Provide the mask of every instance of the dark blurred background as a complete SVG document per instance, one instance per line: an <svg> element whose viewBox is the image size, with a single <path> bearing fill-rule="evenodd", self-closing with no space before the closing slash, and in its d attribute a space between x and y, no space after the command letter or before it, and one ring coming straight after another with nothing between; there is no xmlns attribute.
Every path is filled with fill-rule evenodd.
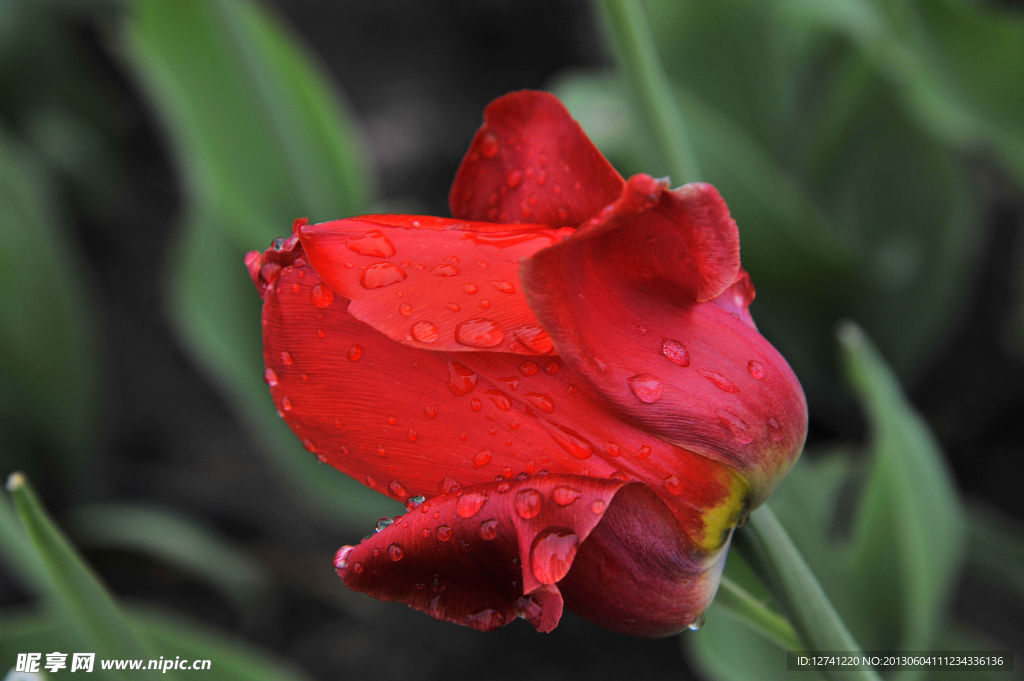
<svg viewBox="0 0 1024 681"><path fill-rule="evenodd" d="M301 214L317 220L383 210L447 215L447 187L489 100L514 89L555 89L622 173L668 174L621 77L594 5L577 1L336 3L315 1L178 3L8 0L0 4L0 142L3 201L0 403L0 470L25 470L53 515L123 602L168 609L255 646L320 680L365 675L386 679L713 678L676 639L638 641L610 634L569 614L551 635L537 635L523 622L486 636L346 592L330 566L334 549L366 533L374 518L400 512L389 500L375 500L308 456L278 425L258 367L258 302L241 261L245 249L261 249ZM812 417L807 459L841 450L862 473L869 434L861 409L841 375L833 330L840 319L854 319L876 342L939 443L956 487L984 529L968 528L967 553L947 617L982 630L997 648L1024 641L1022 583L1005 565L1019 560L1024 389L1024 16L1005 2L783 2L774 8L733 0L711 9L688 2L647 4L658 46L706 176L721 189L740 225L744 259L760 295L751 312L791 362L807 388ZM32 611L33 593L12 568L0 574L0 627ZM286 124L311 120L308 87L328 93L324 129ZM327 186L312 189L276 155L298 157ZM244 135L265 126L288 139ZM969 558L996 548L1006 561ZM247 185L246 165L266 177ZM237 152L235 165L212 157Z"/></svg>

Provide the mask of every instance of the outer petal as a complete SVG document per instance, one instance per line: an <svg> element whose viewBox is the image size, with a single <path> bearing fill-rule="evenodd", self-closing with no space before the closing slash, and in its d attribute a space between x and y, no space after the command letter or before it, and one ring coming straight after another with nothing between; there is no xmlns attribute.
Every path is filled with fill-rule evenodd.
<svg viewBox="0 0 1024 681"><path fill-rule="evenodd" d="M449 196L449 205L454 216L465 219L508 223L537 222L558 226L579 224L619 196L623 180L596 148L557 98L546 92L518 91L496 99L485 109L483 126L478 130L457 174Z"/></svg>
<svg viewBox="0 0 1024 681"><path fill-rule="evenodd" d="M436 617L482 630L494 629L520 615L544 633L556 627L562 611L561 584L565 584L583 612L605 626L636 635L664 635L678 631L694 621L709 603L717 585L724 548L707 555L686 545L668 508L644 486L617 481L562 475L547 475L492 482L433 497L356 547L343 547L336 558L336 568L348 586L383 600L401 600Z"/></svg>
<svg viewBox="0 0 1024 681"><path fill-rule="evenodd" d="M339 295L320 308L316 292L323 282L305 261L300 245L293 242L280 249L250 256L250 267L264 292L263 329L267 380L278 410L303 443L320 458L376 490L404 501L417 494L429 497L454 488L493 481L495 475L538 474L541 470L651 484L676 516L690 543L708 551L720 548L747 507L747 485L729 469L696 454L654 438L619 418L606 403L584 387L583 379L554 358L533 358L502 353L435 353L395 343L345 312L347 301ZM269 284L262 275L266 270L275 278Z"/></svg>
<svg viewBox="0 0 1024 681"><path fill-rule="evenodd" d="M798 381L780 354L753 327L745 308L754 292L739 267L737 230L717 192L708 185L689 185L669 193L644 175L632 178L622 198L566 241L536 254L521 267L521 276L532 307L566 363L584 376L589 386L642 430L736 468L751 484L753 506L763 500L797 457L806 435L806 405Z"/></svg>
<svg viewBox="0 0 1024 681"><path fill-rule="evenodd" d="M348 312L399 343L435 350L468 351L483 349L528 354L552 354L552 344L523 297L518 271L519 260L564 239L572 230L549 228L543 225L502 225L420 216L370 215L301 227L298 233L311 264L332 290L351 300Z"/></svg>

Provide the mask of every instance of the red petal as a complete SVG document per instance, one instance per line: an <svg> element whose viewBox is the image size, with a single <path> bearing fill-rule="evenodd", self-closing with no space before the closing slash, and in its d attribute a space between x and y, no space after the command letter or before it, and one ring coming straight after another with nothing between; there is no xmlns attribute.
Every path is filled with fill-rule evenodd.
<svg viewBox="0 0 1024 681"><path fill-rule="evenodd" d="M646 487L632 484L620 491L602 520L579 550L572 568L559 587L568 608L591 621L612 630L632 635L657 637L671 635L699 621L716 592L728 547L725 543L719 550L701 554L685 542L685 535L659 498Z"/></svg>
<svg viewBox="0 0 1024 681"><path fill-rule="evenodd" d="M498 222L538 222L554 226L577 225L616 198L621 190L623 180L593 144L557 98L546 92L518 91L496 99L485 109L483 126L479 129L458 171L449 196L449 204L453 215L462 219Z"/></svg>
<svg viewBox="0 0 1024 681"><path fill-rule="evenodd" d="M668 441L734 467L751 483L754 505L763 500L799 454L806 432L806 405L798 381L783 358L753 327L745 308L753 293L747 278L740 274L736 228L718 194L709 185L689 185L670 193L646 176L632 177L622 198L565 242L539 252L520 267L530 305L552 337L560 357L584 376L589 386L640 428Z"/></svg>
<svg viewBox="0 0 1024 681"><path fill-rule="evenodd" d="M349 587L383 600L400 600L437 618L482 630L494 629L521 615L545 633L556 627L562 612L561 582L568 584L582 611L596 616L599 623L631 634L656 635L678 631L699 616L712 597L723 549L705 560L690 557L697 552L671 531L679 529L667 507L643 486L576 476L546 475L479 485L429 499L355 547L343 547L336 559L336 569ZM623 580L606 582L599 589L596 580L603 574ZM612 521L604 528L605 517Z"/></svg>
<svg viewBox="0 0 1024 681"><path fill-rule="evenodd" d="M491 482L495 475L535 474L541 471L645 482L653 486L679 519L691 543L711 549L722 545L723 532L738 521L746 501L746 487L726 467L655 438L617 417L602 399L586 388L583 378L554 358L533 358L502 353L437 353L395 343L345 312L346 300L337 294L327 304L316 292L322 281L304 259L293 254L293 264L285 266L264 290L264 355L271 394L283 417L303 443L320 458L376 490L402 500L419 494L429 497L454 487Z"/></svg>
<svg viewBox="0 0 1024 681"><path fill-rule="evenodd" d="M552 345L523 297L517 269L520 260L563 239L569 230L556 230L540 225L501 225L419 216L377 215L346 219L300 228L300 238L313 267L334 291L352 300L348 312L396 341L416 347L455 351L485 350L533 354L552 354Z"/></svg>

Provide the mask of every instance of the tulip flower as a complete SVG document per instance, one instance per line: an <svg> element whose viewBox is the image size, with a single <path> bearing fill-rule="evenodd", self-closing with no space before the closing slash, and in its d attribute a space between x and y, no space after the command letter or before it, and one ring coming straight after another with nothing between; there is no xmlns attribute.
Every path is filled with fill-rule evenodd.
<svg viewBox="0 0 1024 681"><path fill-rule="evenodd" d="M767 497L799 456L808 426L804 393L786 361L758 332L748 310L755 292L740 262L738 230L720 194L709 184L693 183L670 190L667 181L640 174L623 181L554 96L522 90L490 103L448 197L453 218L405 215L367 215L317 224L296 221L291 236L245 261L261 296L266 381L280 414L310 452L369 487L406 503L407 511L358 544L338 550L334 567L347 586L382 600L399 600L440 619L487 631L521 616L545 633L555 627L565 607L607 628L639 636L661 636L696 626L717 588L733 529Z"/></svg>

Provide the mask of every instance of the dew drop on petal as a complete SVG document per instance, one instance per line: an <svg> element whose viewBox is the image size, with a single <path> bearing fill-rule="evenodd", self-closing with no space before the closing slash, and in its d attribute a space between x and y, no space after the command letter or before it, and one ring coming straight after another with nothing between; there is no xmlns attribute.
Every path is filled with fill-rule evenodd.
<svg viewBox="0 0 1024 681"><path fill-rule="evenodd" d="M541 511L543 500L541 493L535 489L529 488L518 491L514 503L517 514L524 519L530 519L536 517Z"/></svg>
<svg viewBox="0 0 1024 681"><path fill-rule="evenodd" d="M401 315L407 317L412 315L413 309L411 305L407 303L399 304L399 311Z"/></svg>
<svg viewBox="0 0 1024 681"><path fill-rule="evenodd" d="M474 455L472 460L474 468L480 468L489 463L493 457L492 453L488 450L484 449L479 451Z"/></svg>
<svg viewBox="0 0 1024 681"><path fill-rule="evenodd" d="M485 540L492 540L496 538L499 521L496 519L490 519L481 523L480 530L481 537Z"/></svg>
<svg viewBox="0 0 1024 681"><path fill-rule="evenodd" d="M561 425L556 425L549 432L553 440L560 446L575 458L582 460L590 458L593 454L593 445L574 430Z"/></svg>
<svg viewBox="0 0 1024 681"><path fill-rule="evenodd" d="M430 274L434 276L445 277L457 276L461 271L454 265L446 263L437 265L430 269Z"/></svg>
<svg viewBox="0 0 1024 681"><path fill-rule="evenodd" d="M314 306L318 308L325 308L331 305L334 299L334 291L322 283L317 283L311 290L311 300Z"/></svg>
<svg viewBox="0 0 1024 681"><path fill-rule="evenodd" d="M464 518L469 518L475 515L484 505L488 499L486 495L476 492L469 492L459 497L456 502L456 510L459 515Z"/></svg>
<svg viewBox="0 0 1024 681"><path fill-rule="evenodd" d="M516 338L531 350L540 354L550 353L553 348L553 344L548 333L538 326L525 326L518 328L514 331Z"/></svg>
<svg viewBox="0 0 1024 681"><path fill-rule="evenodd" d="M721 410L716 413L719 423L726 427L737 440L742 444L748 444L752 442L754 438L747 423L739 416L729 411Z"/></svg>
<svg viewBox="0 0 1024 681"><path fill-rule="evenodd" d="M291 410L293 405L290 399L285 395L281 400L281 411L287 412Z"/></svg>
<svg viewBox="0 0 1024 681"><path fill-rule="evenodd" d="M642 459L646 458L650 456L652 452L652 447L644 445L639 448L637 455L637 457Z"/></svg>
<svg viewBox="0 0 1024 681"><path fill-rule="evenodd" d="M374 257L389 257L395 254L395 248L388 238L378 231L374 230L366 233L362 237L350 239L346 242L348 248L358 254Z"/></svg>
<svg viewBox="0 0 1024 681"><path fill-rule="evenodd" d="M274 387L278 384L279 380L277 375L275 371L271 368L267 368L264 373L264 379L269 387Z"/></svg>
<svg viewBox="0 0 1024 681"><path fill-rule="evenodd" d="M523 171L519 169L510 169L506 175L506 184L510 189L514 189L521 184L523 177Z"/></svg>
<svg viewBox="0 0 1024 681"><path fill-rule="evenodd" d="M659 400L662 396L664 387L660 379L652 374L638 374L626 379L631 390L637 398L646 403L653 403Z"/></svg>
<svg viewBox="0 0 1024 681"><path fill-rule="evenodd" d="M286 366L291 366L295 363L293 357L290 352L286 351L281 351L280 355L282 363Z"/></svg>
<svg viewBox="0 0 1024 681"><path fill-rule="evenodd" d="M402 548L399 544L395 543L388 546L387 552L389 557L392 562L397 562L401 560L404 556L404 552Z"/></svg>
<svg viewBox="0 0 1024 681"><path fill-rule="evenodd" d="M425 343L433 343L437 341L439 337L439 332L437 326L430 321L422 320L414 324L411 328L411 334L415 340Z"/></svg>
<svg viewBox="0 0 1024 681"><path fill-rule="evenodd" d="M466 282L463 286L463 290L470 295L476 294L479 290L479 286L472 282Z"/></svg>
<svg viewBox="0 0 1024 681"><path fill-rule="evenodd" d="M382 263L377 263L366 268L363 272L361 278L361 283L364 288L369 289L376 289L396 283L405 279L407 274L399 267L389 262Z"/></svg>
<svg viewBox="0 0 1024 681"><path fill-rule="evenodd" d="M384 517L378 520L375 527L374 532L379 533L386 529L394 523L394 521L392 518Z"/></svg>
<svg viewBox="0 0 1024 681"><path fill-rule="evenodd" d="M526 398L529 403L541 411L548 414L553 414L555 410L554 402L548 394L531 392L526 394Z"/></svg>
<svg viewBox="0 0 1024 681"><path fill-rule="evenodd" d="M436 535L437 539L441 541L446 542L450 540L453 534L453 530L450 526L442 525L436 528Z"/></svg>
<svg viewBox="0 0 1024 681"><path fill-rule="evenodd" d="M508 294L514 294L516 291L515 286L511 283L507 281L503 280L495 280L490 283L497 291Z"/></svg>
<svg viewBox="0 0 1024 681"><path fill-rule="evenodd" d="M681 494L683 490L682 484L679 478L673 474L665 478L663 482L663 487L671 494L677 496Z"/></svg>
<svg viewBox="0 0 1024 681"><path fill-rule="evenodd" d="M408 492L398 480L392 480L388 485L388 491L391 495L403 500L408 497Z"/></svg>
<svg viewBox="0 0 1024 681"><path fill-rule="evenodd" d="M606 501L600 499L594 500L591 505L591 511L596 514L600 514L604 512L607 506Z"/></svg>
<svg viewBox="0 0 1024 681"><path fill-rule="evenodd" d="M553 493L553 498L556 504L560 506L568 506L578 499L582 494L580 490L564 485L559 485L554 488Z"/></svg>
<svg viewBox="0 0 1024 681"><path fill-rule="evenodd" d="M609 456L616 457L621 456L622 451L620 445L614 442L609 441L605 443L605 450Z"/></svg>
<svg viewBox="0 0 1024 681"><path fill-rule="evenodd" d="M703 369L698 369L698 373L705 378L722 391L729 393L739 393L740 389L730 381L719 373L711 370Z"/></svg>
<svg viewBox="0 0 1024 681"><path fill-rule="evenodd" d="M474 347L493 347L499 345L504 339L504 332L495 321L485 318L474 318L461 323L456 327L455 334L456 341L463 345Z"/></svg>
<svg viewBox="0 0 1024 681"><path fill-rule="evenodd" d="M671 362L681 367L686 367L690 365L690 360L688 352L684 345L676 340L665 338L662 344L662 354Z"/></svg>
<svg viewBox="0 0 1024 681"><path fill-rule="evenodd" d="M538 374L539 369L538 363L528 360L521 363L519 367L520 372L524 377L528 377Z"/></svg>
<svg viewBox="0 0 1024 681"><path fill-rule="evenodd" d="M751 376L756 379L759 380L763 379L766 375L766 371L763 365L756 360L750 360L748 364L748 370Z"/></svg>
<svg viewBox="0 0 1024 681"><path fill-rule="evenodd" d="M363 347L358 344L354 344L348 349L347 356L349 360L354 362L359 360L363 354Z"/></svg>
<svg viewBox="0 0 1024 681"><path fill-rule="evenodd" d="M703 628L705 622L705 618L703 614L700 614L694 621L687 625L687 629L691 631L698 631Z"/></svg>
<svg viewBox="0 0 1024 681"><path fill-rule="evenodd" d="M498 154L500 146L497 136L492 132L490 130L483 132L480 142L480 151L484 158L492 158Z"/></svg>
<svg viewBox="0 0 1024 681"><path fill-rule="evenodd" d="M781 425L775 417L769 417L767 423L770 438L775 442L780 442L784 437Z"/></svg>
<svg viewBox="0 0 1024 681"><path fill-rule="evenodd" d="M531 548L530 563L532 572L537 580L543 584L553 584L561 580L568 572L576 555L579 544L579 535L567 528L547 528L536 537Z"/></svg>

